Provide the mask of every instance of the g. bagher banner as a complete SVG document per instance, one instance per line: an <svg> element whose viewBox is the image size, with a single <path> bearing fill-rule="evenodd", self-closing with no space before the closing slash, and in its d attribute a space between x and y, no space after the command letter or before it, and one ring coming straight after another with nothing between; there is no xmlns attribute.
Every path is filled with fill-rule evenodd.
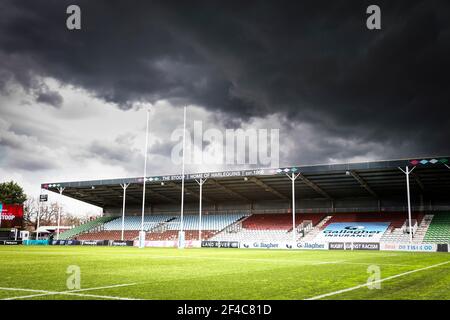
<svg viewBox="0 0 450 320"><path fill-rule="evenodd" d="M381 237L386 231L390 224L390 222L348 222L346 223L332 223L325 228L315 239L315 241L322 242L379 242Z"/></svg>

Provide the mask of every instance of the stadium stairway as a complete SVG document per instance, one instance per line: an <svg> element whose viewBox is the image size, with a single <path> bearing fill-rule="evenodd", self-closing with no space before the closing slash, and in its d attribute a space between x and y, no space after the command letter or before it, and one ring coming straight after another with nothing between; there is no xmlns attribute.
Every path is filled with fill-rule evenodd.
<svg viewBox="0 0 450 320"><path fill-rule="evenodd" d="M242 214L230 214L224 215L220 214L202 215L202 240L207 240L223 230L241 220L245 216ZM178 233L181 227L180 216L173 219L166 222L162 223L148 232L146 234L146 240L160 241L169 240L178 240ZM185 240L198 240L199 215L184 215L184 222Z"/></svg>
<svg viewBox="0 0 450 320"><path fill-rule="evenodd" d="M104 224L117 218L118 217L104 216L88 222L73 228L64 232L59 235L59 239L62 240L66 240L74 237L78 235L89 231Z"/></svg>
<svg viewBox="0 0 450 320"><path fill-rule="evenodd" d="M316 236L320 233L323 228L323 226L333 217L331 216L327 216L321 220L311 231L304 236L305 237L300 238L301 241L306 242L313 241Z"/></svg>
<svg viewBox="0 0 450 320"><path fill-rule="evenodd" d="M423 241L427 232L428 232L429 226L430 226L433 219L434 215L428 214L429 215L425 215L414 236L414 241L418 243L422 243L425 241Z"/></svg>
<svg viewBox="0 0 450 320"><path fill-rule="evenodd" d="M410 241L409 233L404 233L402 227L399 228L394 226L390 226L386 231L379 241L384 242L389 242L406 243ZM422 243L425 234L430 224L433 215L425 215L419 224L417 229L413 236L413 243ZM404 220L404 224L408 224L408 220Z"/></svg>
<svg viewBox="0 0 450 320"><path fill-rule="evenodd" d="M425 235L423 242L426 243L450 243L450 213L439 213L435 214L433 218Z"/></svg>

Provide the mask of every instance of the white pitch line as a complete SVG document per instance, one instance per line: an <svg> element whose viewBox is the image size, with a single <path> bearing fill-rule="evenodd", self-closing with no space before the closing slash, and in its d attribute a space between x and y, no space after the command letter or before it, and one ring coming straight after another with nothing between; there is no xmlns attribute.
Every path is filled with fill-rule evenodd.
<svg viewBox="0 0 450 320"><path fill-rule="evenodd" d="M337 264L342 263L346 260L342 260L338 261L324 261L316 263L311 264L313 265L317 265L332 264Z"/></svg>
<svg viewBox="0 0 450 320"><path fill-rule="evenodd" d="M134 300L131 298L125 298L121 297L100 295L82 294L77 292L82 292L96 290L106 289L120 287L136 285L136 283L132 283L130 284L122 284L107 286L98 287L81 289L64 291L57 291L37 290L33 289L13 288L8 288L0 287L0 290L17 291L38 292L40 293L36 294L23 296L9 297L2 300L11 300L32 298L34 297L50 295L66 295L83 296L88 297L109 299L122 300Z"/></svg>
<svg viewBox="0 0 450 320"><path fill-rule="evenodd" d="M316 300L335 295L355 290L371 285L389 280L407 275L417 272L437 267L450 263L450 261L445 261L447 262L444 262L429 266L422 268L409 271L395 275L368 283L363 284L348 288L316 296L306 299L304 300Z"/></svg>

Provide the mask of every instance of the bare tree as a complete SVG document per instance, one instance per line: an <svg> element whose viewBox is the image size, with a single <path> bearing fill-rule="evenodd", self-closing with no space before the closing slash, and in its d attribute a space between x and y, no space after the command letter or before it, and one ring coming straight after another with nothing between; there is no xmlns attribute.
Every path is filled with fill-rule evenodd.
<svg viewBox="0 0 450 320"><path fill-rule="evenodd" d="M37 226L39 207L39 198L28 197L28 198L24 204L24 225L26 229L32 230L36 230ZM56 225L57 223L59 209L60 205L56 202L49 203L47 202L41 202L41 210L39 215L40 225ZM98 217L94 214L90 214L88 213L83 216L75 215L64 210L64 207L61 207L61 226L76 226L86 222L92 219Z"/></svg>
<svg viewBox="0 0 450 320"><path fill-rule="evenodd" d="M29 229L36 230L37 226L39 207L39 203L38 198L29 197L24 204L24 224L25 228ZM41 202L41 210L39 215L40 225L53 225L57 223L57 219L59 208L59 204L56 202L49 203L45 202ZM63 209L62 214L63 216Z"/></svg>

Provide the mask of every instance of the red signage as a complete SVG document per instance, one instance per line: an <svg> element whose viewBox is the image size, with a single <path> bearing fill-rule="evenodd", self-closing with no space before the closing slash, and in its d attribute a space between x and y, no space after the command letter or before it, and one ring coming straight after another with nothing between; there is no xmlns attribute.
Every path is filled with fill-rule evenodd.
<svg viewBox="0 0 450 320"><path fill-rule="evenodd" d="M0 202L1 218L1 225L0 227L6 228L21 227L23 222L23 205L15 204L1 204Z"/></svg>

